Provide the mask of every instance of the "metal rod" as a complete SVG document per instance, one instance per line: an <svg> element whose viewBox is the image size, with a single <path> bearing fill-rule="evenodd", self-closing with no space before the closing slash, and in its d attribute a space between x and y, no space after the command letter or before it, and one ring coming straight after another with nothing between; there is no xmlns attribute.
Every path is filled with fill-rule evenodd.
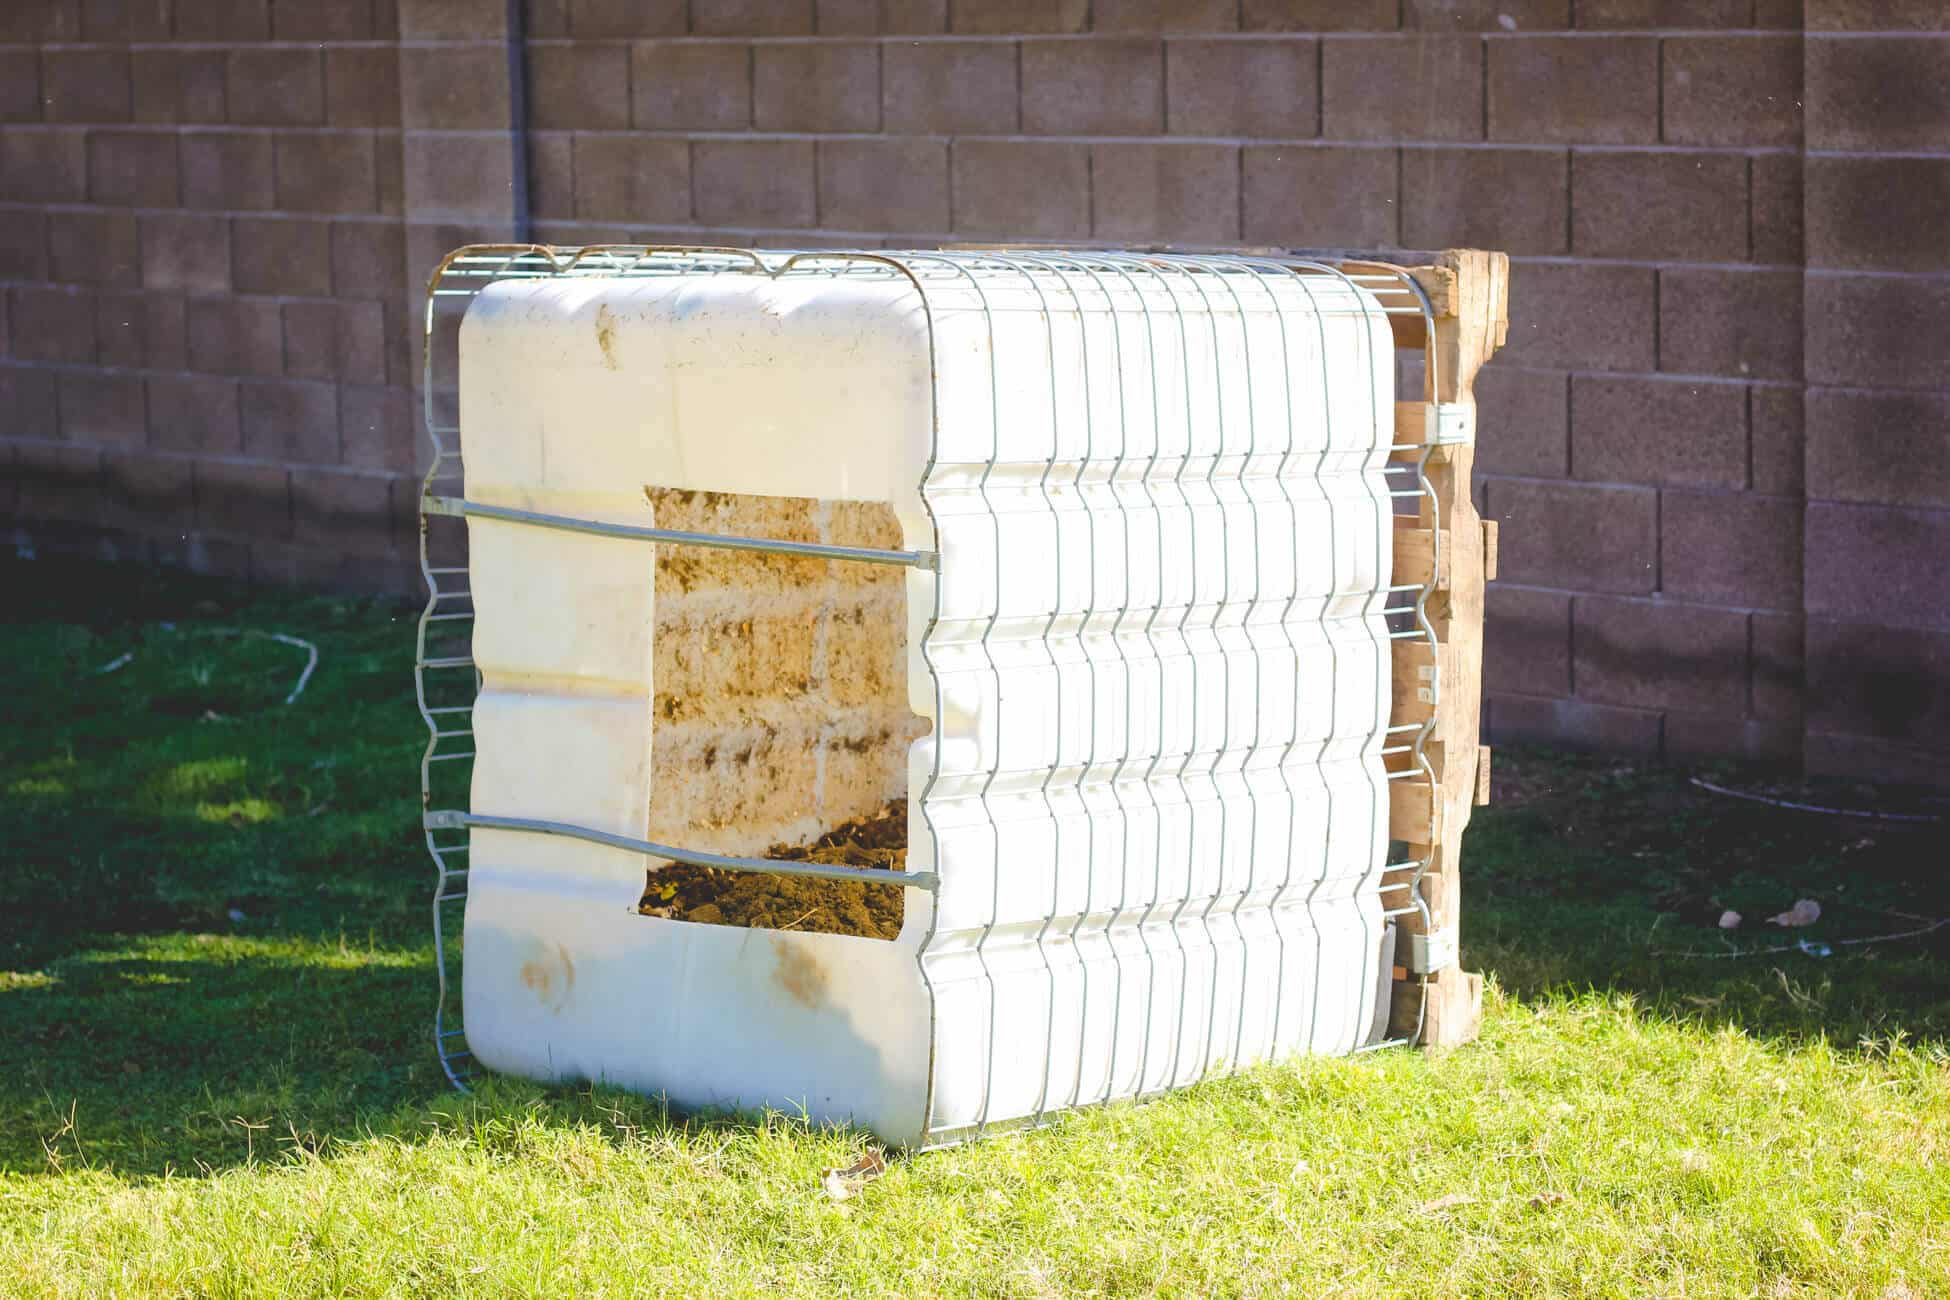
<svg viewBox="0 0 1950 1300"><path fill-rule="evenodd" d="M728 870L838 881L897 885L935 892L940 880L935 873L898 871L882 868L855 868L761 858L728 856L665 845L560 822L538 819L493 816L456 811L431 811L422 816L426 829L482 829L545 834L571 838L693 865Z"/></svg>
<svg viewBox="0 0 1950 1300"><path fill-rule="evenodd" d="M528 511L447 497L430 497L423 503L426 513L489 519L622 539L861 562L936 570L939 566L938 552L922 550L908 551L703 533L604 522Z"/></svg>

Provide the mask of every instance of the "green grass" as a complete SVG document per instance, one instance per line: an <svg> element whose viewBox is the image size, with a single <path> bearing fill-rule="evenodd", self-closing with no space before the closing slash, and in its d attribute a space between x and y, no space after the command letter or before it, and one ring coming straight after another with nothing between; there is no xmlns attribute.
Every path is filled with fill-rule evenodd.
<svg viewBox="0 0 1950 1300"><path fill-rule="evenodd" d="M1805 895L1823 902L1822 940L1904 929L1950 912L1940 835L1740 805L1700 793L1673 770L1555 754L1499 754L1508 801L1480 813L1467 843L1465 961L1493 979L1482 1043L1441 1057L1395 1052L1261 1069L1149 1104L1085 1112L1044 1131L900 1161L859 1200L833 1204L815 1190L817 1169L845 1161L864 1139L782 1118L698 1121L624 1094L494 1081L471 1098L447 1092L427 1047L433 961L424 921L431 874L414 830L421 727L411 705L411 619L395 606L256 592L124 569L0 561L0 662L0 1262L1 1294L1171 1294L1946 1294L1950 1282L1950 930L1900 942L1724 959L1659 955L1728 947L1711 921L1728 905L1753 918L1735 943L1781 942L1757 920ZM211 627L290 632L319 644L323 663L297 704L281 706L303 653Z"/></svg>

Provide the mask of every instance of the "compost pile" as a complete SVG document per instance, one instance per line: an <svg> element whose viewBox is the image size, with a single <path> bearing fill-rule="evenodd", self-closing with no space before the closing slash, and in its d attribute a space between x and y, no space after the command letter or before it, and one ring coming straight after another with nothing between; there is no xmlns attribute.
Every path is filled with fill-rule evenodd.
<svg viewBox="0 0 1950 1300"><path fill-rule="evenodd" d="M638 909L640 914L737 927L844 934L895 939L902 923L904 890L899 886L826 880L719 869L672 862L650 873ZM871 815L844 823L806 846L774 845L762 855L770 859L852 867L904 870L907 851L906 802L898 800Z"/></svg>

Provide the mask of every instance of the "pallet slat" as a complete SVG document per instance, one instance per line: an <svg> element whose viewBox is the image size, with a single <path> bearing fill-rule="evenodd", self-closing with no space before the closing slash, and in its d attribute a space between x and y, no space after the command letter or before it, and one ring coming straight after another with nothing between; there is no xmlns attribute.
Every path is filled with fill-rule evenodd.
<svg viewBox="0 0 1950 1300"><path fill-rule="evenodd" d="M1396 403L1394 464L1422 464L1430 495L1417 502L1419 519L1399 522L1394 537L1395 582L1430 585L1424 609L1440 645L1407 638L1395 643L1391 693L1391 725L1434 723L1422 748L1438 779L1434 790L1421 780L1396 780L1390 807L1391 837L1409 841L1411 858L1429 860L1419 886L1429 917L1414 912L1397 917L1406 953L1408 937L1436 930L1448 936L1459 923L1459 848L1472 808L1488 798L1489 750L1479 742L1483 585L1496 571L1496 522L1480 520L1469 494L1474 455L1474 376L1507 335L1507 258L1501 254L1461 249L1441 254L1433 265L1408 269L1429 298L1434 314L1433 338L1419 314L1390 317L1398 347L1425 349L1423 400ZM1481 1021L1481 978L1454 965L1427 975L1397 978L1391 1006L1391 1033L1417 1033L1423 1045L1446 1048L1473 1039ZM1428 445L1439 414L1445 413L1464 440ZM1428 690L1431 671L1439 673L1439 690ZM1373 269L1372 264L1347 263L1343 270ZM1393 289L1393 297L1411 302L1413 294ZM1406 903L1398 893L1387 897L1390 907ZM1440 523L1440 565L1435 546Z"/></svg>

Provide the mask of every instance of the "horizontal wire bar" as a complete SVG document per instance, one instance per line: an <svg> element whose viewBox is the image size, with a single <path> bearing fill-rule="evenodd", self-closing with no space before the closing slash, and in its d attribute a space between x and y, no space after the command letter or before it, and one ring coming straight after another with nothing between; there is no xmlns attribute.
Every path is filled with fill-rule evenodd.
<svg viewBox="0 0 1950 1300"><path fill-rule="evenodd" d="M938 553L924 550L906 551L703 533L610 523L547 514L442 497L423 498L423 508L427 514L461 515L624 539L861 562L930 569L938 568Z"/></svg>
<svg viewBox="0 0 1950 1300"><path fill-rule="evenodd" d="M422 816L426 829L486 829L557 835L693 865L729 870L839 881L882 883L936 891L939 878L935 873L894 871L882 868L853 868L769 859L726 856L660 844L565 823L537 819L501 817L454 811L433 811Z"/></svg>
<svg viewBox="0 0 1950 1300"><path fill-rule="evenodd" d="M459 753L433 755L424 760L429 763L436 762L461 760L475 757L474 750Z"/></svg>
<svg viewBox="0 0 1950 1300"><path fill-rule="evenodd" d="M471 656L460 656L429 659L419 661L416 666L422 668L440 669L466 667L474 667L474 661Z"/></svg>

